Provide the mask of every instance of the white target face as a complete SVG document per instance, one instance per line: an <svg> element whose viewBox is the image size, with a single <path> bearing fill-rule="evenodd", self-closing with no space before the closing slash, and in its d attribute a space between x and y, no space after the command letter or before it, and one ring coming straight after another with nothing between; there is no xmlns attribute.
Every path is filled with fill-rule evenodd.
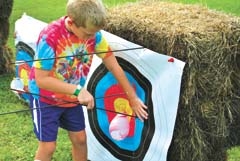
<svg viewBox="0 0 240 161"><path fill-rule="evenodd" d="M114 53L119 63L125 72L128 79L134 88L138 96L148 107L149 119L143 123L135 117L131 117L132 113L130 106L129 108L127 97L123 95L117 95L123 92L121 88L111 73L105 68L100 59L95 56L87 84L88 90L93 94L95 98L103 97L96 100L96 109L92 111L85 111L88 137L89 154L89 158L94 161L100 160L107 161L130 160L162 161L166 161L167 151L171 141L175 122L179 98L182 73L185 63L174 58L151 51L147 49L140 49ZM135 48L140 46L104 31L102 32L113 50L119 50L128 48ZM127 115L123 118L119 117L118 113L123 113ZM121 125L114 127L117 123ZM113 98L108 96L114 95Z"/></svg>

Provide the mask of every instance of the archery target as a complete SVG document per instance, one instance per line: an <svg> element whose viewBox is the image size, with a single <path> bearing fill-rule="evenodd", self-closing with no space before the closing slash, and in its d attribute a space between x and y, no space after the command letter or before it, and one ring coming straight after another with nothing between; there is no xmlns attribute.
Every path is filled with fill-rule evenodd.
<svg viewBox="0 0 240 161"><path fill-rule="evenodd" d="M88 137L89 157L91 160L116 161L120 160L125 161L137 161L141 160L152 161L165 161L172 136L174 127L180 90L180 85L183 67L185 63L178 60L165 55L159 54L147 49L142 49L138 50L132 50L114 53L120 65L123 69L128 79L136 91L136 92L139 97L148 107L149 119L143 123L138 119L132 117L128 118L130 127L129 132L125 139L117 140L112 137L109 131L109 127L112 120L116 117L118 112L130 115L133 113L128 106L128 102L126 96L122 95L122 90L113 76L105 67L102 63L100 59L95 56L93 60L93 65L91 68L89 78L87 82L87 89L93 94L96 99L96 109L91 111L85 111ZM104 31L102 31L113 51L115 50L140 47L140 46ZM168 61L170 58L175 60L173 61ZM115 97L108 97L113 95Z"/></svg>
<svg viewBox="0 0 240 161"><path fill-rule="evenodd" d="M88 112L89 121L91 129L97 140L117 158L121 160L142 160L145 155L147 151L154 132L154 118L152 109L151 90L151 84L135 67L125 60L121 58L117 57L118 62L125 72L128 79L134 88L138 96L148 107L148 113L150 118L143 123L138 119L129 115L133 115L131 108L128 103L127 96L122 94L123 90L117 82L112 74L107 70L103 64L96 68L93 74L92 73L93 77L89 80L88 89L93 95L96 98L101 94L104 96L102 99L96 99L96 107L95 110L89 111ZM110 122L114 120L112 119L117 116L117 112L127 114L130 128L128 135L125 139L121 140L117 140L112 138L109 130ZM99 110L100 107L104 110Z"/></svg>

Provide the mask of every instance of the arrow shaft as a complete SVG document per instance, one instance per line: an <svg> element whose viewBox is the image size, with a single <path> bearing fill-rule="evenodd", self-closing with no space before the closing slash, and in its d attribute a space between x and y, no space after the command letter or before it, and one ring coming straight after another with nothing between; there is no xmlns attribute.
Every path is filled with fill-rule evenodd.
<svg viewBox="0 0 240 161"><path fill-rule="evenodd" d="M40 61L50 60L57 59L66 58L79 56L92 55L96 55L105 53L110 52L119 52L133 50L144 49L144 47L135 47L135 48L119 49L118 50L106 51L97 52L89 53L83 54L85 53L76 54L74 55L64 56L49 58L38 59L30 60L26 60L13 62L10 64L20 64L29 62Z"/></svg>

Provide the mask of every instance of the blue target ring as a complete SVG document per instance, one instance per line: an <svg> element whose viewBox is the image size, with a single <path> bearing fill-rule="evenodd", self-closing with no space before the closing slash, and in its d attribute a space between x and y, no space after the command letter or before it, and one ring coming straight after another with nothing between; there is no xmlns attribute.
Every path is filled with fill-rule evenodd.
<svg viewBox="0 0 240 161"><path fill-rule="evenodd" d="M109 121L108 117L109 113L107 111L112 106L106 106L106 101L108 104L108 101L104 100L106 98L101 99L96 99L96 105L95 110L89 110L88 115L90 127L94 135L99 142L113 155L120 160L132 160L130 161L139 160L143 160L144 157L150 145L155 129L154 117L153 112L153 105L151 96L152 88L151 84L148 79L143 76L135 67L123 58L117 57L118 62L125 72L125 73L131 84L134 84L136 92L138 96L148 107L149 119L144 121L143 124L139 119L135 119L134 126L134 131L131 136L128 137L123 140L119 141L112 139L109 133ZM97 98L101 95L102 97L112 86L116 86L117 82L113 76L106 68L102 63L93 73L89 81L87 88L93 95L96 98ZM102 110L97 109L102 107Z"/></svg>
<svg viewBox="0 0 240 161"><path fill-rule="evenodd" d="M110 135L108 128L109 126L109 122L107 117L108 115L106 111L103 111L97 110L97 120L102 120L100 121L99 122L99 126L100 128L106 136L120 148L122 149L129 150L136 150L140 145L143 128L144 124L138 119L135 119L135 127L131 127L136 129L134 131L134 136L130 137L128 137L125 139L121 141L114 140ZM114 77L109 71L108 73L101 78L98 82L94 95L96 95L99 93L104 93L111 87L117 84L117 82ZM136 92L140 99L144 102L145 102L145 93L144 91L135 79L129 73L125 72L126 75L129 80L132 84L136 85ZM96 102L96 107L104 108L109 109L105 106L104 102L104 99L97 99Z"/></svg>

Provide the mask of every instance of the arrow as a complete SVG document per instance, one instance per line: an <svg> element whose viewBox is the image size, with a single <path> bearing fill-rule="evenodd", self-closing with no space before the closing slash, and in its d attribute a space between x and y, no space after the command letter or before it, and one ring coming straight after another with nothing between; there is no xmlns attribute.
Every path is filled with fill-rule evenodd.
<svg viewBox="0 0 240 161"><path fill-rule="evenodd" d="M79 56L91 55L95 55L96 53L96 55L110 52L119 52L133 50L144 49L144 47L137 47L133 48L121 49L116 50L104 51L89 53L81 53L73 55L68 56L64 56L49 58L40 59L28 60L18 61L10 63L10 64L14 64L17 65L29 62L42 61L46 60L50 60L64 58Z"/></svg>

